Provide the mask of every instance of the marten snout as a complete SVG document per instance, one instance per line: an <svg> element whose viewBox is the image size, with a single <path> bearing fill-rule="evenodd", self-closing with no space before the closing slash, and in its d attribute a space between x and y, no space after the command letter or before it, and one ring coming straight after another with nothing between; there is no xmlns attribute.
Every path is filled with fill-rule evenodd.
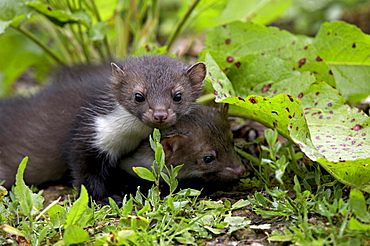
<svg viewBox="0 0 370 246"><path fill-rule="evenodd" d="M155 107L157 108L150 109L142 115L142 122L151 127L162 129L172 126L176 121L177 118L175 113L174 112L171 108L163 107Z"/></svg>
<svg viewBox="0 0 370 246"><path fill-rule="evenodd" d="M237 166L239 167L235 167L233 168L229 167L225 168L225 171L230 174L230 175L235 176L236 179L238 179L242 178L246 176L246 170L244 166Z"/></svg>
<svg viewBox="0 0 370 246"><path fill-rule="evenodd" d="M158 111L153 113L153 117L154 121L158 123L162 123L166 121L168 117L167 111L166 113L164 110L160 110L162 111Z"/></svg>

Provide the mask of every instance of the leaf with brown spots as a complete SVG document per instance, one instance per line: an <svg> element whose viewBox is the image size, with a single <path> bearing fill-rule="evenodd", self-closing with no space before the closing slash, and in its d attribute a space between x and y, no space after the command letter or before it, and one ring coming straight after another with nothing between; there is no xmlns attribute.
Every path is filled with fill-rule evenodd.
<svg viewBox="0 0 370 246"><path fill-rule="evenodd" d="M331 72L334 76L336 81L336 88L341 92L345 99L354 103L359 101L370 94L370 88L368 80L370 73L370 36L362 33L360 29L352 25L341 22L334 22L330 23L324 23L313 41L313 44L320 54L320 58L329 65ZM332 35L327 35L328 32L337 34L336 36Z"/></svg>
<svg viewBox="0 0 370 246"><path fill-rule="evenodd" d="M286 31L273 27L268 27L252 23L233 22L224 27L219 27L215 28L208 33L205 41L207 48L215 60L222 70L229 68L227 75L233 68L237 68L227 57L233 57L234 61L239 61L244 65L240 58L250 55L266 55L280 59L289 64L289 70L305 71L310 72L315 75L317 81L325 81L329 84L335 86L334 78L329 73L330 67L324 62L318 62L317 57L321 56L312 44L312 39L307 37L292 34ZM233 43L227 44L219 40L231 39ZM273 71L278 72L279 68ZM302 65L303 59L304 57L304 65Z"/></svg>
<svg viewBox="0 0 370 246"><path fill-rule="evenodd" d="M280 94L272 98L268 98L260 96L254 95L247 97L242 100L238 97L229 97L220 101L220 103L227 103L234 105L230 109L231 114L246 118L253 119L271 128L276 128L280 134L289 139L291 139L288 128L291 124L295 127L299 128L301 133L308 132L308 128L304 118L301 116L298 120L293 123L291 123L291 118L293 118L294 113L297 115L303 115L303 111L299 100L293 98L293 102L286 94ZM289 107L289 111L285 110Z"/></svg>
<svg viewBox="0 0 370 246"><path fill-rule="evenodd" d="M204 87L209 91L213 92L216 98L216 100L222 100L222 99L235 94L233 86L227 77L221 70L217 63L214 60L212 56L208 53L207 52L205 59L207 66L207 74Z"/></svg>
<svg viewBox="0 0 370 246"><path fill-rule="evenodd" d="M221 80L227 87L232 89L224 90L216 83L212 83L213 87L221 96L216 97L216 102L226 102L238 106L231 107L230 113L243 117L254 119L269 127L278 129L279 133L288 139L293 140L311 160L317 161L340 181L366 191L370 190L363 188L370 184L370 171L368 167L360 168L352 168L348 166L347 162L356 163L370 162L370 118L361 111L349 107L339 91L333 88L337 85L340 90L342 82L353 73L360 73L352 75L359 79L359 87L354 83L349 91L348 98L365 83L370 75L367 64L370 56L370 37L359 32L356 34L355 28L343 23L324 24L323 30L336 28L337 36L321 37L319 32L312 45L311 39L291 34L272 27L268 28L253 24L236 22L229 24L223 28L216 28L208 34L206 43L208 51L207 57L212 57L212 67L226 72L220 72ZM336 48L336 42L348 45L340 50L355 52L354 56L337 54L335 59L342 59L338 64L330 62L330 55L337 51L326 45L325 39L329 39ZM222 37L233 39L232 45L226 46L217 41ZM227 55L233 57L241 66L226 62ZM296 102L300 102L304 110L292 107ZM321 46L316 49L316 42L321 39ZM361 53L356 53L362 47L368 47ZM218 76L213 76L212 81L219 81ZM363 92L369 94L367 85ZM285 97L287 102L278 101ZM354 37L350 36L351 31L355 33ZM343 30L348 30L348 34L344 34ZM336 74L340 68L341 74ZM364 58L360 62L358 57ZM359 61L357 66L354 61ZM355 41L356 47L352 47ZM352 179L357 176L357 180Z"/></svg>
<svg viewBox="0 0 370 246"><path fill-rule="evenodd" d="M292 137L306 155L313 160L317 161L335 177L342 182L368 192L370 192L370 166L363 165L370 162L370 118L362 112L345 104L344 98L340 96L336 90L324 83L320 83L311 86L310 90L306 92L302 100L311 137L314 147L306 145L298 132L291 132ZM308 105L317 105L314 107L304 107Z"/></svg>

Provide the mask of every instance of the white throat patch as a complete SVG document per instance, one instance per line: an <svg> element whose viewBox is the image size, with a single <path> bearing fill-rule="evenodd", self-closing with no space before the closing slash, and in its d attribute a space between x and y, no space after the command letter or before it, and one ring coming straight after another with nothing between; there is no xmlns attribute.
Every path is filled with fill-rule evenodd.
<svg viewBox="0 0 370 246"><path fill-rule="evenodd" d="M110 159L115 160L122 155L130 152L137 148L140 142L149 136L154 129L144 124L135 116L130 113L121 105L117 105L114 110L106 115L96 116L94 124L96 133L95 144L99 149L107 153Z"/></svg>

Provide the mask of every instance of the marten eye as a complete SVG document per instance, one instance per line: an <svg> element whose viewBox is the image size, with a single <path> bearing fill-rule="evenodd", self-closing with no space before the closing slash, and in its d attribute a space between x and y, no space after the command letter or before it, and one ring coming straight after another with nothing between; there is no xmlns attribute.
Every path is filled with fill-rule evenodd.
<svg viewBox="0 0 370 246"><path fill-rule="evenodd" d="M208 164L213 162L215 159L216 158L212 155L207 156L203 157L203 161Z"/></svg>
<svg viewBox="0 0 370 246"><path fill-rule="evenodd" d="M144 102L145 101L145 97L141 94L140 93L136 93L135 96L135 101L139 103Z"/></svg>
<svg viewBox="0 0 370 246"><path fill-rule="evenodd" d="M173 101L178 103L182 101L182 94L181 93L177 93L173 98Z"/></svg>

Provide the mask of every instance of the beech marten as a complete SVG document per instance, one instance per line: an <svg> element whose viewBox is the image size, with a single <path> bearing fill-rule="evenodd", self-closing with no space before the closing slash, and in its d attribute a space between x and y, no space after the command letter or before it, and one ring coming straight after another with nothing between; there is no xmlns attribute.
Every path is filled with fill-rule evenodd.
<svg viewBox="0 0 370 246"><path fill-rule="evenodd" d="M172 126L184 115L191 114L195 101L202 92L202 83L206 73L205 63L200 62L190 66L178 59L163 55L159 56L148 56L133 58L123 61L121 65L111 64L111 68L107 65L85 65L63 68L54 76L50 85L39 93L30 97L17 97L0 101L0 180L6 180L5 185L8 188L14 184L17 167L24 156L29 156L29 162L25 172L25 183L38 185L46 182L59 180L70 170L74 185L79 188L83 183L94 200L99 201L108 196L111 171L115 168L120 157L135 150L141 141L147 138L154 128L164 129Z"/></svg>

